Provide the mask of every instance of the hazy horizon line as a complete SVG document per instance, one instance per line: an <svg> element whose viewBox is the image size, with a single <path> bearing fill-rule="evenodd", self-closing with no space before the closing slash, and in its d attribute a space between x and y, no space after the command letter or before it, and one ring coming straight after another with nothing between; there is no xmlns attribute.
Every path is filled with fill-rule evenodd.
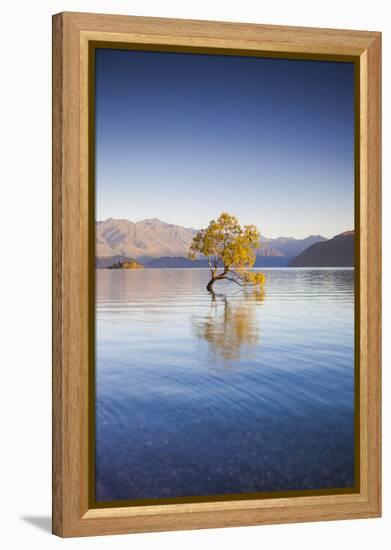
<svg viewBox="0 0 391 550"><path fill-rule="evenodd" d="M95 220L95 223L102 223L106 222L110 220L121 221L126 221L137 224L147 221L153 221L155 220L165 224L170 225L179 226L185 229L190 229L196 231L203 229L189 225L182 225L181 223L177 223L169 222L155 216L149 218L145 218L135 221L129 218L109 216L105 219L99 219ZM354 227L350 229L345 229L337 233L330 235L323 234L319 232L315 232L309 233L304 236L296 236L280 234L276 236L267 235L267 232L261 232L261 238L272 239L297 239L295 240L305 239L311 237L322 237L328 239L332 238L348 231L355 231ZM257 227L259 225L253 224ZM241 224L244 225L249 225L247 224Z"/></svg>

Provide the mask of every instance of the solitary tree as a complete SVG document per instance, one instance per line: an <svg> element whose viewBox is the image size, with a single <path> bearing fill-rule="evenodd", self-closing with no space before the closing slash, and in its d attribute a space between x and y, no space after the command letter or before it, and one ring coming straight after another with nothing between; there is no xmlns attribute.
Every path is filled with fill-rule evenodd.
<svg viewBox="0 0 391 550"><path fill-rule="evenodd" d="M254 265L256 257L255 251L260 247L260 233L254 225L240 225L236 216L223 212L217 220L212 220L207 228L199 231L194 237L190 247L189 258L194 259L199 255L207 257L211 273L211 278L207 286L207 290L212 292L215 281L225 279L233 282L241 286L256 285L260 287L264 284L265 278L263 273L246 271Z"/></svg>

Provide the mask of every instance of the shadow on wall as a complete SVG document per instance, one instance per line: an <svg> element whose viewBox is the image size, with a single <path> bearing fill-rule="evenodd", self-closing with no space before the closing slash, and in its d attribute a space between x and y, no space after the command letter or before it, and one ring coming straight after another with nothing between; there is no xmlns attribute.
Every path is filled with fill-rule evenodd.
<svg viewBox="0 0 391 550"><path fill-rule="evenodd" d="M22 516L21 519L26 522L29 523L40 530L51 534L52 532L52 522L51 517L47 516Z"/></svg>

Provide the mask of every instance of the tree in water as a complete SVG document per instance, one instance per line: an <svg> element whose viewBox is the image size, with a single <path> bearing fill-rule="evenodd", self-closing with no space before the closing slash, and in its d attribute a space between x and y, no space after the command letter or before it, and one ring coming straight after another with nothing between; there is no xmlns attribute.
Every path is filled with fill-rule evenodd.
<svg viewBox="0 0 391 550"><path fill-rule="evenodd" d="M199 255L207 257L211 273L211 278L207 285L207 290L212 292L214 283L219 280L229 280L241 286L252 285L262 287L265 281L265 274L258 272L247 271L255 264L256 255L255 251L260 248L260 233L254 225L240 225L236 216L223 212L217 220L212 220L206 229L200 230L194 237L190 247L189 258L194 260Z"/></svg>

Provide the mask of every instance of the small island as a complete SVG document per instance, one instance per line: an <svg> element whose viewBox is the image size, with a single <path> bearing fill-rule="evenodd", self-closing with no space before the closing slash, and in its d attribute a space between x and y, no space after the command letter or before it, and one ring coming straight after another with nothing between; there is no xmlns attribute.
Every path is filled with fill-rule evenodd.
<svg viewBox="0 0 391 550"><path fill-rule="evenodd" d="M128 260L120 261L116 262L107 268L110 269L142 269L145 267L140 263L138 262L134 259L130 259Z"/></svg>

